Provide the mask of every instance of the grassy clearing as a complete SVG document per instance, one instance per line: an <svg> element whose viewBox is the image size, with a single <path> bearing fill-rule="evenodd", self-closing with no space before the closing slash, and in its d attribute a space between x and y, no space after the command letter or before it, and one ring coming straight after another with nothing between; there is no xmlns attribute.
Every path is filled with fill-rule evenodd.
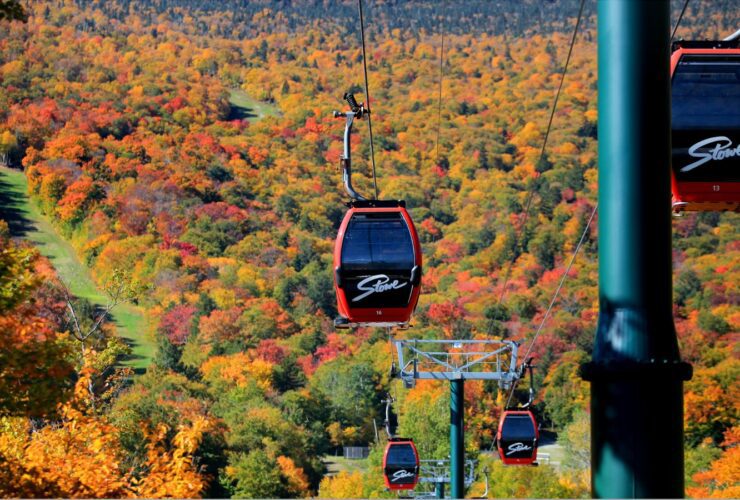
<svg viewBox="0 0 740 500"><path fill-rule="evenodd" d="M562 445L556 443L552 443L538 447L538 462L548 464L556 468L560 469L565 456L565 451Z"/></svg>
<svg viewBox="0 0 740 500"><path fill-rule="evenodd" d="M254 99L241 89L232 89L230 92L229 102L232 108L230 115L230 119L254 119L258 120L270 116L279 116L279 110L273 105L263 102Z"/></svg>
<svg viewBox="0 0 740 500"><path fill-rule="evenodd" d="M107 299L105 295L94 283L87 268L80 262L72 246L62 238L51 224L30 200L27 194L27 179L21 171L0 167L0 217L8 221L12 233L25 239L38 248L41 254L50 259L55 269L74 295L85 298L98 305L104 305ZM117 328L117 333L132 347L132 355L121 363L141 372L150 364L155 352L154 341L147 336L146 319L141 309L129 304L119 304L111 313Z"/></svg>
<svg viewBox="0 0 740 500"><path fill-rule="evenodd" d="M327 475L332 476L342 471L345 471L351 473L358 472L363 473L368 471L369 467L368 459L347 459L342 456L326 455L322 458L322 462L326 465L327 471Z"/></svg>

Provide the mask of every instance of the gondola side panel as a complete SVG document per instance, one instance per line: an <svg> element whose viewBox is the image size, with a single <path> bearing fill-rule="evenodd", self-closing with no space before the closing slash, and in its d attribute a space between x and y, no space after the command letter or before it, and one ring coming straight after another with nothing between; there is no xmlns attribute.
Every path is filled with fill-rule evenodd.
<svg viewBox="0 0 740 500"><path fill-rule="evenodd" d="M672 79L672 189L675 208L686 210L737 210L740 205L740 50L735 48L708 48L680 48L673 53L671 61Z"/></svg>
<svg viewBox="0 0 740 500"><path fill-rule="evenodd" d="M388 208L351 208L342 222L335 246L334 259L334 276L339 314L352 323L408 322L415 308L420 293L421 253L417 234L409 215L403 207Z"/></svg>
<svg viewBox="0 0 740 500"><path fill-rule="evenodd" d="M383 460L383 468L384 480L386 487L393 491L400 490L411 490L415 488L418 483L419 477L419 457L415 446L412 441L403 441L393 440L388 443L385 450Z"/></svg>
<svg viewBox="0 0 740 500"><path fill-rule="evenodd" d="M497 438L499 455L503 463L507 465L530 465L536 462L539 436L536 420L530 411L506 411L502 416L499 426Z"/></svg>

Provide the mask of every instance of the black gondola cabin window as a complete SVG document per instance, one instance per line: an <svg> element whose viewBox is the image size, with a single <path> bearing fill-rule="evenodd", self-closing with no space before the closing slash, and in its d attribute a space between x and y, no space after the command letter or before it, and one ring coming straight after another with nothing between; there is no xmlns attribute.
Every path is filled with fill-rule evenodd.
<svg viewBox="0 0 740 500"><path fill-rule="evenodd" d="M390 271L409 271L414 265L414 250L408 227L401 213L358 213L353 216L346 231L342 252L342 267L347 271L361 272Z"/></svg>

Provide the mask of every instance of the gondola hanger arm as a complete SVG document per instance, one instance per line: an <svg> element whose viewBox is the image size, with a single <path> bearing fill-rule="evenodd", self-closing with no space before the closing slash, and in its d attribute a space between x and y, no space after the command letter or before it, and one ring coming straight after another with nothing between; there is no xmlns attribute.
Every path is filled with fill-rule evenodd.
<svg viewBox="0 0 740 500"><path fill-rule="evenodd" d="M369 114L369 110L364 107L364 105L357 102L353 94L349 93L345 93L344 98L350 106L350 110L345 112L334 111L333 115L335 118L342 117L346 118L344 134L344 143L343 154L340 162L345 190L352 200L362 201L366 201L367 198L358 193L352 185L351 177L352 173L351 166L351 136L353 123L355 118L361 119L365 115Z"/></svg>

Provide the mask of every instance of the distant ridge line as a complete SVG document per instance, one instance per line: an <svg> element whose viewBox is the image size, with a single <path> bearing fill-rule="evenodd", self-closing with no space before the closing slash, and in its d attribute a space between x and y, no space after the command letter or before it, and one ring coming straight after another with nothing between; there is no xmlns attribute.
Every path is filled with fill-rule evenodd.
<svg viewBox="0 0 740 500"><path fill-rule="evenodd" d="M442 14L449 34L507 34L515 36L562 31L578 7L578 0L467 0L456 5L454 10L443 11L439 0L410 1L406 0L390 0L380 4L369 0L367 7L367 17L373 19L374 31L381 32L396 29L433 33ZM117 0L99 3L89 0L76 0L82 8L94 7L123 22L133 4L139 16L151 15L153 24L159 22L155 17L166 13L172 22L180 22L185 11L204 24L199 28L200 34L206 34L213 28L211 16L219 12L229 12L229 35L246 38L265 32L268 27L275 31L290 32L314 25L324 26L333 25L354 32L357 21L356 3L350 0ZM257 24L253 18L266 9L280 15L280 21L271 16L263 16Z"/></svg>

